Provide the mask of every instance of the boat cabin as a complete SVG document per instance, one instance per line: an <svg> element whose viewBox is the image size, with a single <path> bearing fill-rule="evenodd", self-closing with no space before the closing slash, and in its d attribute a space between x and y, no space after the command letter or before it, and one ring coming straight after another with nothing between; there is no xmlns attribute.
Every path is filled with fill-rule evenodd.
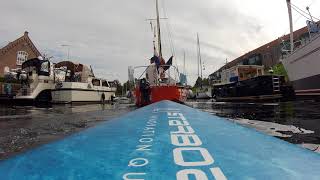
<svg viewBox="0 0 320 180"><path fill-rule="evenodd" d="M65 82L81 82L86 83L90 82L90 79L95 76L94 75L91 68L90 68L85 65L77 63L74 63L70 61L63 61L56 64L55 65L55 79L56 81Z"/></svg>
<svg viewBox="0 0 320 180"><path fill-rule="evenodd" d="M18 95L30 95L37 87L39 83L53 84L53 65L50 61L46 60L42 60L41 58L33 58L35 59L30 59L22 63L21 71L18 72L19 75L18 78L21 82L21 89L18 93Z"/></svg>
<svg viewBox="0 0 320 180"><path fill-rule="evenodd" d="M92 81L92 85L98 87L111 87L107 80L103 79L101 79L93 78Z"/></svg>
<svg viewBox="0 0 320 180"><path fill-rule="evenodd" d="M238 65L222 71L221 74L221 83L228 83L246 80L255 77L264 75L264 66L254 65Z"/></svg>

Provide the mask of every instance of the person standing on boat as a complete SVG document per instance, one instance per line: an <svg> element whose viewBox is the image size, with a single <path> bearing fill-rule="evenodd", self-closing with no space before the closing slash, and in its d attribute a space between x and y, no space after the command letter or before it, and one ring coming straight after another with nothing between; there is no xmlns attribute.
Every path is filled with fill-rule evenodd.
<svg viewBox="0 0 320 180"><path fill-rule="evenodd" d="M160 62L156 56L153 56L150 60L150 65L147 67L146 72L146 80L148 81L150 85L156 85L158 81L158 70L157 70L158 68L157 63L161 63Z"/></svg>
<svg viewBox="0 0 320 180"><path fill-rule="evenodd" d="M144 78L140 80L140 85L141 99L141 103L144 104L149 104L150 102L150 85L146 79L147 78Z"/></svg>
<svg viewBox="0 0 320 180"><path fill-rule="evenodd" d="M160 76L160 78L162 81L165 77L165 70L164 69L166 64L164 59L161 57L160 64L159 72Z"/></svg>

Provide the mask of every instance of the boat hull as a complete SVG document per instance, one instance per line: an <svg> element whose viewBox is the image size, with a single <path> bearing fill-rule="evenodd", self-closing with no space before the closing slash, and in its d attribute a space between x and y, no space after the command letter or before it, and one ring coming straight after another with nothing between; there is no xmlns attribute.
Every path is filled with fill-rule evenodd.
<svg viewBox="0 0 320 180"><path fill-rule="evenodd" d="M138 106L143 106L157 102L164 100L168 100L180 103L184 103L187 99L188 90L182 86L168 85L164 86L150 86L149 95L149 100L144 100L143 94L139 88L136 88L135 91L135 104Z"/></svg>
<svg viewBox="0 0 320 180"><path fill-rule="evenodd" d="M17 94L11 98L11 103L18 105L26 105L45 104L50 104L52 99L51 92L53 88L54 90L54 86L53 82L49 82L45 83L43 82L39 82L35 88L31 90L30 88L21 88Z"/></svg>
<svg viewBox="0 0 320 180"><path fill-rule="evenodd" d="M199 90L196 94L196 99L208 99L212 98L212 88L210 87L206 87L208 88L203 89L203 91Z"/></svg>
<svg viewBox="0 0 320 180"><path fill-rule="evenodd" d="M320 94L320 39L319 35L316 37L306 45L298 49L291 54L289 56L282 60L282 62L287 72L290 81L291 81L297 96L309 95L313 96L314 95L319 96Z"/></svg>
<svg viewBox="0 0 320 180"><path fill-rule="evenodd" d="M105 95L105 99L104 101L111 101L111 96L114 96L115 94L114 92L110 91L105 91L80 89L61 89L57 90L53 90L52 93L52 102L55 103L65 103L84 102L102 102L103 100L102 98L103 94Z"/></svg>
<svg viewBox="0 0 320 180"><path fill-rule="evenodd" d="M69 82L65 82L60 86L63 86L52 90L52 102L55 103L73 103L80 102L78 103L93 102L101 102L110 101L113 99L111 98L115 96L115 91L110 88L100 88L102 87L97 88L93 87L94 88L88 88L88 83Z"/></svg>
<svg viewBox="0 0 320 180"><path fill-rule="evenodd" d="M299 96L320 96L320 74L318 75L317 75L301 79L294 81L292 81L293 87L294 85L296 95Z"/></svg>
<svg viewBox="0 0 320 180"><path fill-rule="evenodd" d="M242 81L227 84L219 85L214 86L213 93L214 96L217 101L255 101L280 99L284 96L282 94L283 90L284 76L263 75L265 76L260 76Z"/></svg>

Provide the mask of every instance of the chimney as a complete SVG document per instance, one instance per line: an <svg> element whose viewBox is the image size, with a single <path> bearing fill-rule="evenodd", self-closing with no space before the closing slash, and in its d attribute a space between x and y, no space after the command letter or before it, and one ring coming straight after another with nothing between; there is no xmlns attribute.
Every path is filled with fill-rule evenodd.
<svg viewBox="0 0 320 180"><path fill-rule="evenodd" d="M28 36L28 31L25 31L24 34L24 36Z"/></svg>

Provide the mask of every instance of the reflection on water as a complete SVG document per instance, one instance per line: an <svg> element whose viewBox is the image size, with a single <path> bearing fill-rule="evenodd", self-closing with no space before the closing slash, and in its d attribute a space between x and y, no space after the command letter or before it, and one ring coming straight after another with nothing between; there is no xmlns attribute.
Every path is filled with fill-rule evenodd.
<svg viewBox="0 0 320 180"><path fill-rule="evenodd" d="M103 105L99 104L79 105L74 105L68 104L66 105L55 105L42 107L22 106L0 106L0 159L7 158L12 155L42 144L58 139L92 126L103 121L119 116L135 109L134 105L120 104L107 104ZM186 105L220 116L225 117L231 121L247 127L253 128L295 144L299 144L316 152L320 152L320 103L313 101L302 101L271 103L226 103L206 101L197 102L192 100Z"/></svg>
<svg viewBox="0 0 320 180"><path fill-rule="evenodd" d="M218 116L225 117L232 121L242 125L247 126L282 139L295 144L300 144L320 153L320 103L315 101L309 100L311 101L297 101L273 103L245 103L223 102L201 101L191 101L187 103L187 105Z"/></svg>
<svg viewBox="0 0 320 180"><path fill-rule="evenodd" d="M104 104L75 105L67 104L65 105L57 105L37 107L29 106L0 106L0 159L8 158L10 156L45 143L59 139L97 124L115 117L119 117L119 116L135 109L135 106L120 104Z"/></svg>
<svg viewBox="0 0 320 180"><path fill-rule="evenodd" d="M15 106L1 105L0 103L0 118L11 117L11 118L17 116L25 116L44 113L49 113L66 114L80 112L84 112L106 110L126 108L128 107L127 105L113 104L70 104L50 105L28 106Z"/></svg>

